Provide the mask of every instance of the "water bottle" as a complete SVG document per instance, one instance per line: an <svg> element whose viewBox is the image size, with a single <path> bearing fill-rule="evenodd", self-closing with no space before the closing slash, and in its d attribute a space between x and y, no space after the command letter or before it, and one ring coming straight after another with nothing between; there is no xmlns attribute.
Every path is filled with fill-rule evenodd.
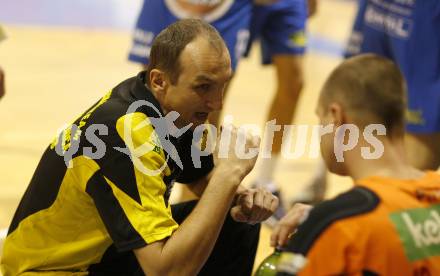
<svg viewBox="0 0 440 276"><path fill-rule="evenodd" d="M263 261L257 269L255 275L253 276L276 276L277 272L277 267L281 253L281 250L277 249L275 249L274 253L269 256L263 260Z"/></svg>

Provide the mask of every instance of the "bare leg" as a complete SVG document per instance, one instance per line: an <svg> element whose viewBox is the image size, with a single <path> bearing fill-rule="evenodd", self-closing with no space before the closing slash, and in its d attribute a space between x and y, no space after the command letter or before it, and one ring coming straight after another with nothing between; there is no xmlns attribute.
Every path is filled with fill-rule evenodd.
<svg viewBox="0 0 440 276"><path fill-rule="evenodd" d="M277 124L282 125L282 126L291 124L295 114L299 98L303 85L303 56L285 55L277 55L272 59L276 69L277 81L278 84L275 96L272 102L267 119L268 121L276 119ZM272 150L273 154L278 154L281 152L282 138L282 131L275 132Z"/></svg>
<svg viewBox="0 0 440 276"><path fill-rule="evenodd" d="M303 86L303 56L287 55L276 55L273 59L273 64L275 65L277 81L277 86L276 93L272 101L267 118L267 121L276 120L276 124L284 126L285 125L290 125L294 117L301 90ZM279 157L281 151L282 141L282 128L281 131L275 131L272 147L272 158L268 159L262 159L259 168L259 174L257 177L256 184L264 186L272 190L279 189L273 185L273 174L275 173L277 160Z"/></svg>
<svg viewBox="0 0 440 276"><path fill-rule="evenodd" d="M274 181L274 176L277 166L277 162L280 156L282 146L283 126L291 124L295 114L300 95L303 85L303 56L287 55L277 55L273 57L273 64L275 65L277 81L276 93L272 101L267 118L266 122L276 119L276 124L282 126L281 130L274 133L271 155L270 159L261 159L258 173L253 185L263 187L267 189L280 198L280 206L272 217L265 221L267 225L272 226L285 215L285 211L281 193L279 188Z"/></svg>

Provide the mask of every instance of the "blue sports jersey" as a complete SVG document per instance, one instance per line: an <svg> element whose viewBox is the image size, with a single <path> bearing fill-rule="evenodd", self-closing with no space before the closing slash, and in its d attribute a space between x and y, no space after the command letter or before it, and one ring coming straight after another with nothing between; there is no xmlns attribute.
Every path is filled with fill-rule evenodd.
<svg viewBox="0 0 440 276"><path fill-rule="evenodd" d="M130 60L144 64L148 64L148 59L153 40L155 36L169 25L180 19L192 17L177 5L176 0L145 0L137 22L133 37L133 44L129 56ZM231 56L232 68L235 70L239 59L243 54L246 49L249 37L249 29L252 7L252 0L223 0L221 4L211 12L201 18L205 20L217 29L225 41Z"/></svg>
<svg viewBox="0 0 440 276"><path fill-rule="evenodd" d="M361 0L350 40L347 49L346 55L350 56L367 52L379 54L395 61L406 78L408 89L407 131L417 133L431 133L440 131L440 0Z"/></svg>

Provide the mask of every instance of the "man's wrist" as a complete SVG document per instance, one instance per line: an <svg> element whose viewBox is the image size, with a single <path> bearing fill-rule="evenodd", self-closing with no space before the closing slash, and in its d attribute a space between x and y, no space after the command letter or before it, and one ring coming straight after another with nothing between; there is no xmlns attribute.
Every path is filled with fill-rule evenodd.
<svg viewBox="0 0 440 276"><path fill-rule="evenodd" d="M244 170L238 166L232 166L228 164L220 164L215 167L212 178L219 177L223 178L226 182L227 182L237 187L238 188L245 175Z"/></svg>

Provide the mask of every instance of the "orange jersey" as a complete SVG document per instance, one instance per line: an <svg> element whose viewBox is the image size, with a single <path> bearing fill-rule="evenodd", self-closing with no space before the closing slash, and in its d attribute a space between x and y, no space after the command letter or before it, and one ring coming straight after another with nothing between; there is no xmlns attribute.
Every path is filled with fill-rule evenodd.
<svg viewBox="0 0 440 276"><path fill-rule="evenodd" d="M324 202L313 209L305 222L301 225L291 241L288 248L290 252L283 253L281 259L281 266L279 275L318 276L323 275L368 275L419 276L440 275L440 174L429 172L419 180L403 180L381 177L369 177L356 182L356 187L332 200Z"/></svg>

